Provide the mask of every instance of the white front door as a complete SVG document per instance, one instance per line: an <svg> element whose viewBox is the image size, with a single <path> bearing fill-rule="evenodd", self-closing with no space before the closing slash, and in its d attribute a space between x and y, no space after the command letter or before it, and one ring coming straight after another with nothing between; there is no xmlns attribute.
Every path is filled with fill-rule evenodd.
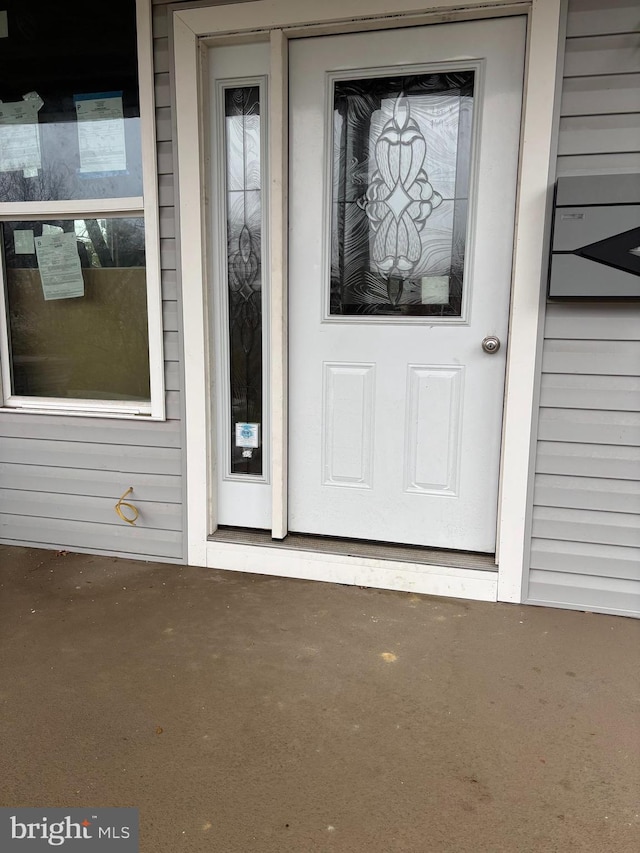
<svg viewBox="0 0 640 853"><path fill-rule="evenodd" d="M525 18L507 18L301 39L290 43L289 449L289 527L291 531L486 552L494 550L524 53ZM501 341L499 350L487 353L481 344L488 337Z"/></svg>

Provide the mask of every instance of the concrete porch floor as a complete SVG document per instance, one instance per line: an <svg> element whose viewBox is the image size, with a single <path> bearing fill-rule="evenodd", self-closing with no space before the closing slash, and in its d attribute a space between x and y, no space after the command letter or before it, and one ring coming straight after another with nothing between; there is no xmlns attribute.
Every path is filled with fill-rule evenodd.
<svg viewBox="0 0 640 853"><path fill-rule="evenodd" d="M452 853L638 851L640 841L640 622L623 618L539 608L464 601L50 551L0 546L0 806L137 806L140 810L142 853L361 853Z"/></svg>

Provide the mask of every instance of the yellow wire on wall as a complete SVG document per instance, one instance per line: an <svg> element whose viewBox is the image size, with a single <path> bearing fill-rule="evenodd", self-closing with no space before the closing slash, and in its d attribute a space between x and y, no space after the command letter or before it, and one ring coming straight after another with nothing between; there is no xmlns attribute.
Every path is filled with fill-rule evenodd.
<svg viewBox="0 0 640 853"><path fill-rule="evenodd" d="M133 504L124 500L128 496L133 492L133 487L129 487L123 494L115 505L115 511L122 521L134 526L139 516L139 511ZM129 517L123 512L123 508L126 508L133 513L133 517Z"/></svg>

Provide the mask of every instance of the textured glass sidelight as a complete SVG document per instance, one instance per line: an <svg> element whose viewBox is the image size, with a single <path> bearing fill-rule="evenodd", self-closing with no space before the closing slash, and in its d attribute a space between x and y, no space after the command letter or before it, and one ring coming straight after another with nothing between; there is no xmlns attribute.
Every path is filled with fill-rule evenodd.
<svg viewBox="0 0 640 853"><path fill-rule="evenodd" d="M260 92L258 86L229 88L225 90L225 151L227 210L227 257L231 424L230 470L232 474L262 475L262 435L258 448L237 446L236 423L248 423L262 425L263 400L262 317L261 295L262 273L261 233L262 229Z"/></svg>
<svg viewBox="0 0 640 853"><path fill-rule="evenodd" d="M461 316L472 134L474 71L467 71L335 81L334 86L331 281L330 315L404 316Z"/></svg>

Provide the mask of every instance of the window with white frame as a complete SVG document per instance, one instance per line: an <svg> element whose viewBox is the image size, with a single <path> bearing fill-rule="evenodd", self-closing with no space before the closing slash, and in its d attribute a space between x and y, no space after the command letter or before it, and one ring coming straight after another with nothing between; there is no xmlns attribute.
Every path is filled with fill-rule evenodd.
<svg viewBox="0 0 640 853"><path fill-rule="evenodd" d="M164 418L164 396L150 9L150 0L111 0L87 10L74 4L35 4L17 0L2 0L0 53L0 247L3 297L0 301L1 329L2 404L8 408Z"/></svg>

